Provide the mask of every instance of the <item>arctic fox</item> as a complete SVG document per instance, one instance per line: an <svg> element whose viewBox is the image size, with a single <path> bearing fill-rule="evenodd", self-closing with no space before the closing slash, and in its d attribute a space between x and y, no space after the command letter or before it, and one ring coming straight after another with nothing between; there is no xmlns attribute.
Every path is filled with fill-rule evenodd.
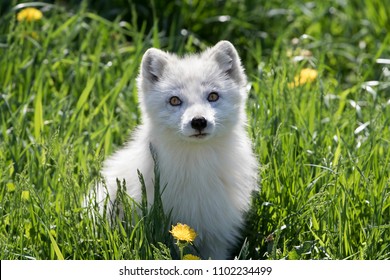
<svg viewBox="0 0 390 280"><path fill-rule="evenodd" d="M170 214L172 224L180 223L187 224L199 234L194 242L203 259L226 259L240 234L243 225L245 212L249 209L252 192L257 190L257 161L252 151L251 142L247 135L245 106L247 95L247 81L237 51L229 41L222 41L202 53L181 57L153 48L147 50L143 57L139 76L137 80L142 118L142 124L137 128L128 144L105 162L102 173L110 199L115 199L117 188L117 180L126 182L126 192L136 201L141 201L142 194L137 169L142 173L145 181L148 203L152 204L154 197L154 162L150 148L151 145L155 153L160 174L160 186L165 186L161 196L164 211ZM100 193L106 195L104 186L99 186Z"/></svg>

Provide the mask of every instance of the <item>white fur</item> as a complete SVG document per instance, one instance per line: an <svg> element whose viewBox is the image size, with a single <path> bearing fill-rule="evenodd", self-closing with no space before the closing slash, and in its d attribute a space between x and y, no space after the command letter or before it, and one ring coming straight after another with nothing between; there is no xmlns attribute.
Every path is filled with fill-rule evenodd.
<svg viewBox="0 0 390 280"><path fill-rule="evenodd" d="M110 198L115 199L117 188L117 180L125 180L128 194L137 201L141 201L141 192L137 169L143 174L146 183L148 202L153 203L153 194L154 164L149 147L151 143L156 152L160 174L160 186L166 186L162 195L164 211L171 212L172 224L184 223L194 228L198 235L195 242L203 258L224 259L228 257L229 250L234 246L242 226L244 213L249 209L252 191L257 190L257 164L246 130L245 104L247 95L246 88L246 78L237 53L232 44L226 41L222 41L213 47L198 55L191 55L180 58L156 49L149 49L144 55L138 80L139 96L143 122L135 131L130 142L105 162L103 172ZM195 137L201 132L191 127L191 119L203 116L207 121L207 127L202 130L203 135ZM173 106L168 102L172 96L178 96L183 103L179 106ZM210 92L218 92L219 100L210 103L207 98Z"/></svg>

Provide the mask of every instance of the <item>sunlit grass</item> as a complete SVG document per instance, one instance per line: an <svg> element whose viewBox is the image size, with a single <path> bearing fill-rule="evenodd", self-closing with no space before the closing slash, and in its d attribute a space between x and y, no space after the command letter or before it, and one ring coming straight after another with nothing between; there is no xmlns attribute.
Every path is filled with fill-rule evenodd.
<svg viewBox="0 0 390 280"><path fill-rule="evenodd" d="M153 46L181 53L199 50L221 39L231 40L237 47L242 57L251 86L248 103L249 129L260 164L261 192L255 196L244 234L247 241L236 250L240 258L281 259L390 259L390 252L390 62L389 13L383 2L379 1L355 1L351 4L329 4L298 1L269 1L259 6L257 1L247 1L249 6L227 4L222 7L212 1L182 1L181 5L158 10L160 2L156 1L155 18L142 21L135 7L127 7L131 19L122 20L120 15L109 21L83 5L68 7L38 3L30 5L42 12L42 17L34 21L17 21L17 15L25 7L17 6L3 14L0 20L0 259L176 259L175 242L168 231L173 227L161 213L161 204L156 196L155 207L133 214L134 202L120 190L120 198L126 207L124 217L128 224L116 219L111 221L99 213L93 201L86 207L82 205L85 196L100 177L99 172L103 159L124 142L140 120L137 104L136 78L141 57L147 48ZM298 79L306 68L316 72L315 79Z"/></svg>

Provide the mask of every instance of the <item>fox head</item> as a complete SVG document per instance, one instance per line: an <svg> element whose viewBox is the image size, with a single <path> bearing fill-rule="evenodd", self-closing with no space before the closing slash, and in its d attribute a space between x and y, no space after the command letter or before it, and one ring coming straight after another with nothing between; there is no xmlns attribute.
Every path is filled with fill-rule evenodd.
<svg viewBox="0 0 390 280"><path fill-rule="evenodd" d="M212 47L200 54L179 57L154 48L147 50L143 57L140 72L138 79L139 99L144 123L148 123L153 130L159 130L162 136L168 133L171 138L173 134L183 140L193 142L202 142L229 133L235 125L241 125L246 123L245 104L247 93L246 87L247 81L237 51L229 41L221 41Z"/></svg>

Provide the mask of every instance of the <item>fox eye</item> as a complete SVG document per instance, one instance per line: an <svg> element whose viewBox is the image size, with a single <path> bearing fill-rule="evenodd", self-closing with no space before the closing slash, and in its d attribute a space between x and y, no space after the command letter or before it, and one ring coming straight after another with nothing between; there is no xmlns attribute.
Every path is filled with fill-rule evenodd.
<svg viewBox="0 0 390 280"><path fill-rule="evenodd" d="M172 96L169 100L169 104L172 106L178 106L182 104L182 102L179 97L175 96Z"/></svg>
<svg viewBox="0 0 390 280"><path fill-rule="evenodd" d="M218 100L219 98L219 96L217 92L212 92L208 94L207 100L210 102L214 102Z"/></svg>

